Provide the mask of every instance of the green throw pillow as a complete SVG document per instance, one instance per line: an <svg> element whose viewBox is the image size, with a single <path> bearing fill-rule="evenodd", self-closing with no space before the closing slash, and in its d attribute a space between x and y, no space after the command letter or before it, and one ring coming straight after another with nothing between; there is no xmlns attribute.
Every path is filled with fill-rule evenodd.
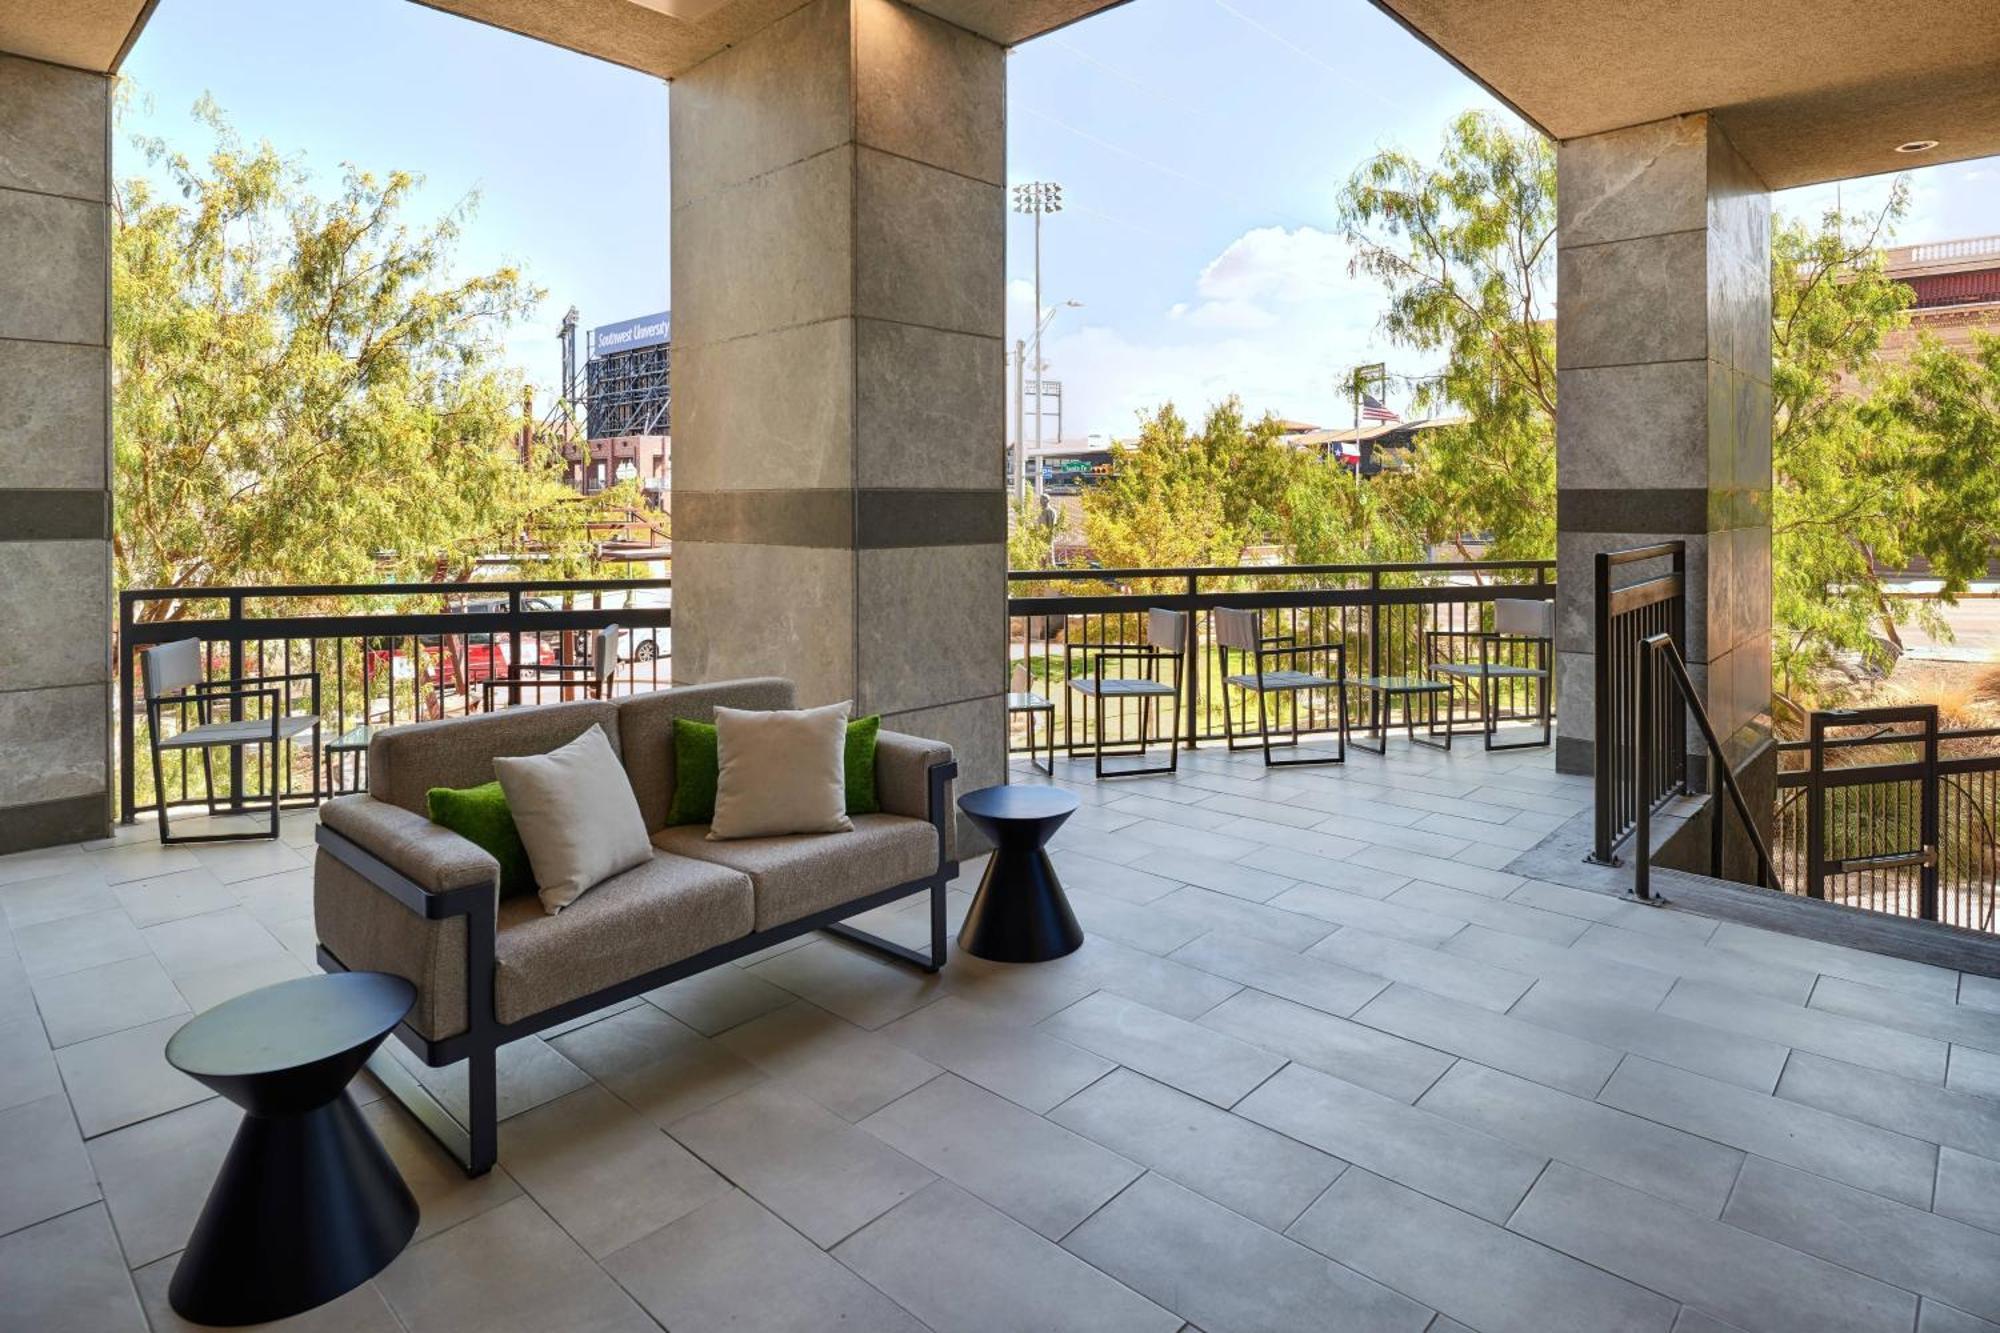
<svg viewBox="0 0 2000 1333"><path fill-rule="evenodd" d="M469 789L431 788L427 795L427 812L431 821L459 834L493 855L500 865L500 893L502 897L537 891L530 863L500 784L497 780Z"/></svg>
<svg viewBox="0 0 2000 1333"><path fill-rule="evenodd" d="M674 719L675 791L666 822L670 825L703 824L713 819L719 773L718 735L713 724ZM876 788L875 755L881 720L878 714L848 722L844 757L845 777L845 810L850 816L880 811Z"/></svg>

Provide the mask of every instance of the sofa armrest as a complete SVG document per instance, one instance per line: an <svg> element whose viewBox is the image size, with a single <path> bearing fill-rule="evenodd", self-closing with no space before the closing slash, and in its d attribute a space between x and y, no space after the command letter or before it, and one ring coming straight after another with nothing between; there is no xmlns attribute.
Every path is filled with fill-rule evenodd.
<svg viewBox="0 0 2000 1333"><path fill-rule="evenodd" d="M364 794L333 798L320 807L320 821L429 893L440 894L491 885L497 894L499 867L494 857L467 839L411 811Z"/></svg>
<svg viewBox="0 0 2000 1333"><path fill-rule="evenodd" d="M941 857L947 862L955 860L956 839L955 780L946 780L941 787L941 809L932 809L932 769L953 764L953 751L947 743L885 730L878 734L876 752L877 798L883 812L939 823L943 842Z"/></svg>

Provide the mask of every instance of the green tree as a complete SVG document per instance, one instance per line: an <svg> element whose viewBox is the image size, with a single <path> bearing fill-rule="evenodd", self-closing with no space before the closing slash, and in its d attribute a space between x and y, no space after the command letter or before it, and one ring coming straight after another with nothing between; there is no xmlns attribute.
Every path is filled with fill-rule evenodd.
<svg viewBox="0 0 2000 1333"><path fill-rule="evenodd" d="M120 585L194 589L205 585L467 578L478 555L533 547L553 575L590 563L590 519L631 498L616 492L586 503L561 483L559 461L543 441L521 444L522 380L501 362L496 337L540 297L511 267L462 279L451 275L454 246L472 201L425 225L404 221L416 178L398 171L381 178L349 167L334 196L315 196L301 167L268 145L246 146L205 98L195 112L216 142L202 165L156 140L139 141L158 178L125 180L115 192L114 289L115 562ZM152 614L171 619L186 605L161 602Z"/></svg>
<svg viewBox="0 0 2000 1333"><path fill-rule="evenodd" d="M1444 358L1443 374L1418 386L1415 405L1420 412L1463 411L1465 422L1422 433L1408 471L1383 482L1404 525L1428 544L1462 544L1467 535L1488 534L1495 558L1548 558L1554 554L1555 331L1549 308L1554 276L1555 164L1552 145L1532 131L1511 129L1491 115L1469 111L1452 122L1436 162L1425 162L1397 149L1379 153L1356 171L1339 196L1340 215L1359 270L1381 281L1389 298L1383 328L1399 344Z"/></svg>

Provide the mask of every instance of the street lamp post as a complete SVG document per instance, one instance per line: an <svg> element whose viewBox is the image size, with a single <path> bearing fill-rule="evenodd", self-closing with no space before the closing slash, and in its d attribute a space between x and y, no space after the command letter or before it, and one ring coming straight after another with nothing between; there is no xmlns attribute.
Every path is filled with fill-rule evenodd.
<svg viewBox="0 0 2000 1333"><path fill-rule="evenodd" d="M1032 216L1034 220L1034 292L1036 327L1034 335L1034 359L1037 412L1035 422L1035 445L1038 455L1041 447L1042 401L1042 376L1043 370L1041 336L1046 323L1043 314L1041 295L1041 219L1044 214L1059 212L1062 207L1062 188L1058 183L1038 181L1018 184L1014 187L1013 207L1018 212ZM1016 494L1026 494L1025 438L1017 451Z"/></svg>

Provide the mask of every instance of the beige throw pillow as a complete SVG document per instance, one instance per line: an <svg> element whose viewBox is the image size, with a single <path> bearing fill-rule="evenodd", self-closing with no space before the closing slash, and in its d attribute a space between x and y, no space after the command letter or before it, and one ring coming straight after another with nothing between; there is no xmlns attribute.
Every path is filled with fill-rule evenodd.
<svg viewBox="0 0 2000 1333"><path fill-rule="evenodd" d="M718 707L715 711L719 769L714 815L707 838L718 840L801 833L851 832L852 825L845 811L845 764L846 726L852 703L845 702L807 710L749 711Z"/></svg>
<svg viewBox="0 0 2000 1333"><path fill-rule="evenodd" d="M494 758L494 768L530 863L545 913L553 916L592 887L651 858L652 850L641 811L625 772L601 725L596 725L563 747L539 756Z"/></svg>

